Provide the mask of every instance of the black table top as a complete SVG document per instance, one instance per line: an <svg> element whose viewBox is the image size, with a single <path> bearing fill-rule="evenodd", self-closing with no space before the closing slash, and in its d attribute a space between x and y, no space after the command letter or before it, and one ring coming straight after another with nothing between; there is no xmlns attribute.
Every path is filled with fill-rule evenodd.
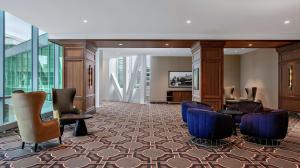
<svg viewBox="0 0 300 168"><path fill-rule="evenodd" d="M234 115L242 115L243 113L243 112L235 110L221 110L220 113Z"/></svg>
<svg viewBox="0 0 300 168"><path fill-rule="evenodd" d="M93 117L93 116L89 114L65 114L63 115L62 115L60 119L63 120L73 120L88 119Z"/></svg>

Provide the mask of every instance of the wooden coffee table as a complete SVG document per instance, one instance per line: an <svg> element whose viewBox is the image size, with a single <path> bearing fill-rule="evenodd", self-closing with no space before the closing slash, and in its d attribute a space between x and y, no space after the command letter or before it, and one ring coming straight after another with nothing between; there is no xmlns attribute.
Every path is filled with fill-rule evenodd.
<svg viewBox="0 0 300 168"><path fill-rule="evenodd" d="M74 136L84 136L88 134L88 133L85 122L84 120L87 119L94 117L93 116L89 114L64 114L61 118L61 120L72 120L72 121L76 120L76 124L75 129L73 133Z"/></svg>

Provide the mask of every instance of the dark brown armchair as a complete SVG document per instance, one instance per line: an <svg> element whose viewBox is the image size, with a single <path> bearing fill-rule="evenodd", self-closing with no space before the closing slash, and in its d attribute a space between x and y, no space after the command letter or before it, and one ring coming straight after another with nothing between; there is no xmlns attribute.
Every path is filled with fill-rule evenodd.
<svg viewBox="0 0 300 168"><path fill-rule="evenodd" d="M60 124L61 128L61 132L63 133L64 127L66 125L72 124L76 122L76 120L69 119L67 120L62 119L65 114L76 114L80 115L81 114L80 110L73 106L73 102L76 94L76 89L74 88L68 88L66 89L52 89L53 105L53 117L59 119Z"/></svg>

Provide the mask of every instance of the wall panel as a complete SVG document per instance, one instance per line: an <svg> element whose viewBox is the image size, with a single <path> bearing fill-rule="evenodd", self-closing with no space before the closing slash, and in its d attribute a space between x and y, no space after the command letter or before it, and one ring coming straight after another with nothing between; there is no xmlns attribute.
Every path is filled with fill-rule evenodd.
<svg viewBox="0 0 300 168"><path fill-rule="evenodd" d="M277 49L277 50L279 54L279 101L279 108L286 109L286 110L300 112L300 43L295 43ZM290 80L290 76L292 77ZM292 71L289 70L292 69Z"/></svg>
<svg viewBox="0 0 300 168"><path fill-rule="evenodd" d="M215 110L219 110L222 109L223 103L223 84L224 78L223 80L224 64L224 58L223 51L225 42L221 41L202 41L204 42L200 42L201 48L201 96L202 102L206 103L212 106Z"/></svg>
<svg viewBox="0 0 300 168"><path fill-rule="evenodd" d="M64 88L76 88L76 95L74 105L80 109L84 112L95 112L95 58L96 48L92 45L84 40L61 40L58 42L64 46Z"/></svg>

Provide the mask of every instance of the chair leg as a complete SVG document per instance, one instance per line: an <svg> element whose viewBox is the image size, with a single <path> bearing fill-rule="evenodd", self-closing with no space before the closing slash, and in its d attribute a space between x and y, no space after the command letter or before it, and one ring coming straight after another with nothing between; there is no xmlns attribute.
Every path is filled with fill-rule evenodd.
<svg viewBox="0 0 300 168"><path fill-rule="evenodd" d="M26 142L22 142L22 147L20 148L24 149L25 143Z"/></svg>
<svg viewBox="0 0 300 168"><path fill-rule="evenodd" d="M34 150L34 152L37 152L38 144L39 143L35 143Z"/></svg>
<svg viewBox="0 0 300 168"><path fill-rule="evenodd" d="M59 139L59 143L62 144L62 140L60 135Z"/></svg>
<svg viewBox="0 0 300 168"><path fill-rule="evenodd" d="M62 125L60 126L60 130L61 136L62 136L64 132L64 125Z"/></svg>

